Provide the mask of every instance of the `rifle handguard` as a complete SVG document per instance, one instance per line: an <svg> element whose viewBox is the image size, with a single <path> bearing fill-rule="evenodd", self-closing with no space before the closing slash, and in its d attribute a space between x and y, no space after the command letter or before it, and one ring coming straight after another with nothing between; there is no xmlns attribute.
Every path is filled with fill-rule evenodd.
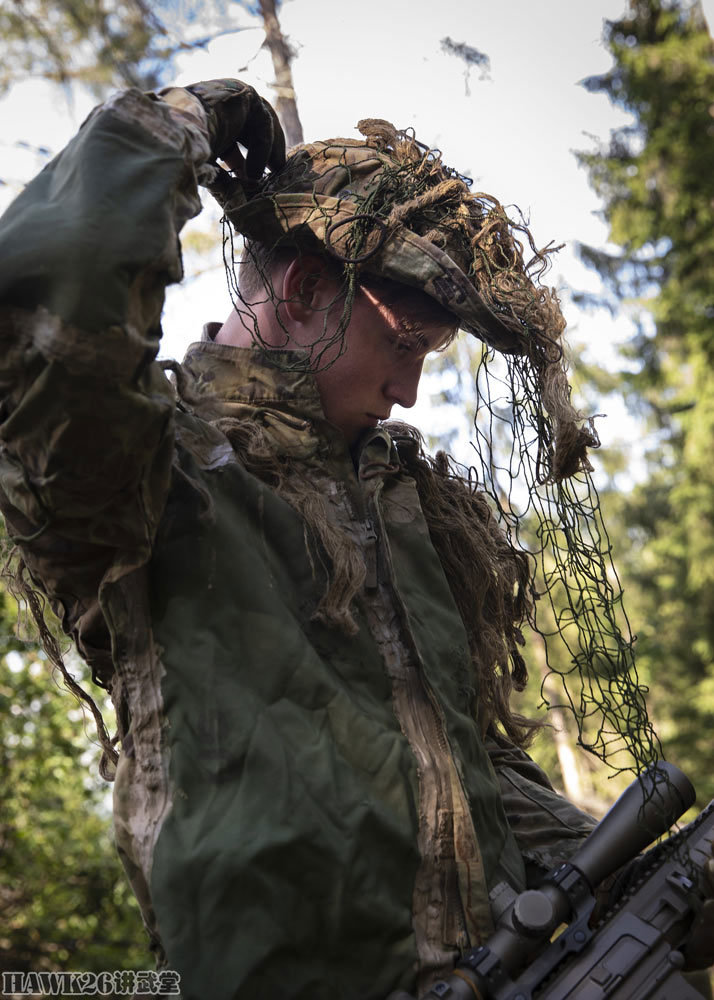
<svg viewBox="0 0 714 1000"><path fill-rule="evenodd" d="M658 762L637 778L625 791L567 864L561 865L547 875L538 889L525 891L515 898L499 919L497 929L487 943L466 953L459 962L453 974L434 984L421 1000L531 1000L531 988L518 985L515 980L531 958L529 983L539 984L570 955L581 951L592 938L589 922L595 903L594 891L599 884L628 862L669 828L696 801L694 788L684 773L670 763ZM550 944L552 932L565 921L570 925Z"/></svg>

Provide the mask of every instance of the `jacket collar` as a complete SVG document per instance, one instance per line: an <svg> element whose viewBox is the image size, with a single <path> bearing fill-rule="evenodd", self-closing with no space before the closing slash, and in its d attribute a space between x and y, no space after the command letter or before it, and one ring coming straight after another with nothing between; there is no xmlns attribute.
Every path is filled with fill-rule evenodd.
<svg viewBox="0 0 714 1000"><path fill-rule="evenodd" d="M191 376L192 390L209 408L218 410L215 416L246 416L244 408L290 410L294 416L310 420L325 420L319 395L313 376L306 370L307 356L304 352L283 350L264 351L221 344L206 340L189 346L183 365Z"/></svg>
<svg viewBox="0 0 714 1000"><path fill-rule="evenodd" d="M313 455L330 453L348 459L348 450L342 434L326 420L313 376L306 368L308 355L301 351L276 350L266 351L214 343L212 336L220 324L206 324L203 341L190 344L182 367L190 378L193 409L197 416L210 421L225 419L260 419L269 430L279 451L286 456L306 459ZM370 429L363 434L357 447L359 476L363 480L398 470L398 459L389 432L382 426Z"/></svg>

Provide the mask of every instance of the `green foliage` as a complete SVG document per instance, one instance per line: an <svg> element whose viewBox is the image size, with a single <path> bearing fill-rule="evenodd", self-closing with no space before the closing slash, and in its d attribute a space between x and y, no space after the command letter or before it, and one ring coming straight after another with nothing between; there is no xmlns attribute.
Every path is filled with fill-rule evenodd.
<svg viewBox="0 0 714 1000"><path fill-rule="evenodd" d="M0 969L19 971L77 969L92 971L154 967L141 921L113 844L108 797L111 789L97 776L98 749L92 745L93 722L83 714L74 698L58 687L39 648L14 636L15 601L0 590L0 771L3 777L0 787Z"/></svg>
<svg viewBox="0 0 714 1000"><path fill-rule="evenodd" d="M710 739L714 718L714 301L714 46L698 5L660 0L631 0L626 17L608 24L605 37L615 61L610 73L585 81L590 90L603 92L634 116L633 124L613 134L608 148L579 155L603 201L611 241L619 246L618 255L584 248L584 257L599 270L613 295L630 303L637 319L637 333L626 347L627 370L619 378L628 402L648 419L647 478L627 495L609 497L610 523L621 521L628 543L619 548L638 634L638 659L651 684L650 699L668 755L692 775L703 802L714 796L714 745Z"/></svg>
<svg viewBox="0 0 714 1000"><path fill-rule="evenodd" d="M139 913L114 847L109 805L111 787L98 776L99 753L93 719L54 677L37 639L20 637L16 601L0 583L0 829L0 971L149 969L154 966ZM77 657L68 658L71 672L87 689L88 671ZM108 698L100 705L106 720L114 718L111 704ZM7 544L0 521L0 550Z"/></svg>
<svg viewBox="0 0 714 1000"><path fill-rule="evenodd" d="M634 123L613 133L608 149L580 154L579 159L588 168L592 184L604 202L604 215L610 226L610 239L622 248L619 256L601 254L589 257L620 295L654 293L649 306L657 322L658 349L685 353L693 343L712 360L714 349L714 308L710 289L714 270L714 171L710 168L714 158L714 47L698 4L666 3L661 0L631 0L629 14L620 21L607 23L606 40L616 61L612 71L584 82L590 91L606 93L612 101L634 115ZM645 374L653 381L658 376L656 356Z"/></svg>
<svg viewBox="0 0 714 1000"><path fill-rule="evenodd" d="M149 91L169 82L175 56L180 52L205 45L213 35L186 40L187 29L200 18L208 20L213 15L225 15L226 0L192 0L178 5L172 0L150 4L142 0L42 0L0 0L0 37L3 42L3 59L0 71L0 94L20 79L39 76L66 86L76 82L87 85L98 98L112 86L136 86Z"/></svg>

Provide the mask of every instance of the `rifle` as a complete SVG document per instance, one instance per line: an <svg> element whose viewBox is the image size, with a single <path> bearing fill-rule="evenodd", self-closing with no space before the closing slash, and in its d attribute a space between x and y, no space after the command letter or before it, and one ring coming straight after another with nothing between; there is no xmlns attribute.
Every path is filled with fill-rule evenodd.
<svg viewBox="0 0 714 1000"><path fill-rule="evenodd" d="M714 839L714 800L689 825L640 859L635 884L591 927L596 888L662 834L695 802L695 790L684 774L671 764L660 761L635 780L627 789L570 860L551 871L537 889L523 891L506 906L489 941L463 955L452 974L433 985L423 1000L620 1000L701 1000L701 994L688 984L680 971L684 961L681 950L703 897L691 874L711 858ZM554 935L564 922L565 929Z"/></svg>

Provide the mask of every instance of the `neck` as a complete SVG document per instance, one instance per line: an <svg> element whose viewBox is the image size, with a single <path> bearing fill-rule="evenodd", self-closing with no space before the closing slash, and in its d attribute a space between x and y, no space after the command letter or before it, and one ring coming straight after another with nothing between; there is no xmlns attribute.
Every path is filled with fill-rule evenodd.
<svg viewBox="0 0 714 1000"><path fill-rule="evenodd" d="M226 344L238 347L250 347L254 344L255 336L253 326L248 324L243 315L236 310L234 308L226 321L215 336L215 343Z"/></svg>

